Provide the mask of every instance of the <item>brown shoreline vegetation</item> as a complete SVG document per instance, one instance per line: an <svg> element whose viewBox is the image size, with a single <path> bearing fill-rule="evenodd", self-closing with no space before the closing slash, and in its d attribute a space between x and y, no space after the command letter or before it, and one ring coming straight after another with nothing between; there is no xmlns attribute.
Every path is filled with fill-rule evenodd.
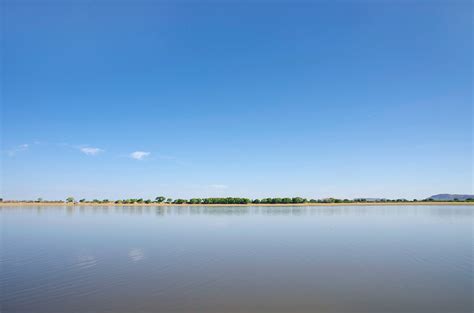
<svg viewBox="0 0 474 313"><path fill-rule="evenodd" d="M233 207L250 207L254 206L271 207L283 207L306 206L399 206L414 205L419 206L442 205L448 205L452 206L461 205L469 205L474 206L474 202L462 201L431 201L415 202L411 201L403 202L361 202L339 203L270 203L259 203L237 204L193 204L185 203L181 204L167 203L117 203L111 202L103 203L83 202L85 203L61 202L57 201L53 202L15 201L4 201L0 203L0 207L19 206L79 206L86 207L109 206L127 206L150 207L165 206L170 207L179 206L183 207L192 206Z"/></svg>

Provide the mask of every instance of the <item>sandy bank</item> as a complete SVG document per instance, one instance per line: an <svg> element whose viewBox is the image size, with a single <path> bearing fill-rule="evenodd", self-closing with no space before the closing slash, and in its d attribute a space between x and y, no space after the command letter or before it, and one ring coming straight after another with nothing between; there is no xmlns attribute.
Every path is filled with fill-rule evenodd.
<svg viewBox="0 0 474 313"><path fill-rule="evenodd" d="M251 204L253 203L245 204L168 204L164 203L160 204L154 203L147 204L143 203L125 204L116 204L112 202L108 203L69 203L47 202L0 202L0 207L25 206L84 206L88 207L107 206L139 206L144 207L149 206L153 207L154 206L203 206L226 207L244 207L248 206L277 207L311 206L402 206L413 205L420 206L443 205L449 206L468 205L474 206L474 202L379 202L357 203L310 203L288 204Z"/></svg>

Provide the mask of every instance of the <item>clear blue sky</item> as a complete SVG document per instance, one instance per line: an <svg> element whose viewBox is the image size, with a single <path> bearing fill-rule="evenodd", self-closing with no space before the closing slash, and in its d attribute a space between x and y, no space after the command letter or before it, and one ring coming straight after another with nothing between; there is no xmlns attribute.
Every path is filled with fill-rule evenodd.
<svg viewBox="0 0 474 313"><path fill-rule="evenodd" d="M472 112L473 5L471 1L318 1L302 3L259 1L165 3L153 4L149 1L7 1L3 3L1 84L2 90L2 196L9 199L103 198L225 196L265 197L269 196L340 197L394 197L423 198L436 193L473 193Z"/></svg>

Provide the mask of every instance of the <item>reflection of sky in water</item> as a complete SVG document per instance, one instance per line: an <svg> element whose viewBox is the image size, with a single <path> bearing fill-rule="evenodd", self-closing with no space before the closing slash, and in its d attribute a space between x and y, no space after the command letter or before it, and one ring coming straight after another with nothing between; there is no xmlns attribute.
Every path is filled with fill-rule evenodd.
<svg viewBox="0 0 474 313"><path fill-rule="evenodd" d="M77 258L77 262L73 265L76 267L81 269L85 269L93 267L97 265L97 258L92 255L85 253L81 253Z"/></svg>
<svg viewBox="0 0 474 313"><path fill-rule="evenodd" d="M130 250L128 254L129 259L133 262L137 262L143 260L145 256L143 250L139 248L134 248Z"/></svg>
<svg viewBox="0 0 474 313"><path fill-rule="evenodd" d="M3 288L0 298L4 312L63 312L80 313L93 311L121 313L138 312L196 313L249 312L270 313L360 312L369 313L404 312L463 313L472 311L473 247L472 227L474 207L470 206L408 206L338 207L110 207L106 209L99 207L20 207L0 209L2 236L0 284Z"/></svg>

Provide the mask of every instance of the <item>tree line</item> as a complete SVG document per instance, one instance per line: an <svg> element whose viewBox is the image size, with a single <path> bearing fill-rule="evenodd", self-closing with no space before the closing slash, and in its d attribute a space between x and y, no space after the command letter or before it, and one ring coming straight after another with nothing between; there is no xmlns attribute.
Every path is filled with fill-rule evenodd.
<svg viewBox="0 0 474 313"><path fill-rule="evenodd" d="M316 203L351 203L390 202L470 202L474 202L474 198L469 198L465 200L453 199L455 200L435 200L430 198L419 200L415 199L411 200L403 199L367 199L363 198L349 199L327 198L323 199L308 199L300 197L292 197L255 199L235 197L220 197L206 198L176 199L168 198L163 196L159 196L154 199L133 198L116 200L102 199L98 199L88 200L84 198L77 200L73 197L68 197L63 201L49 201L39 198L35 201L8 201L11 202L35 202L39 203L43 202L90 203L131 204L213 204L293 204ZM0 202L2 202L3 198L0 198Z"/></svg>

